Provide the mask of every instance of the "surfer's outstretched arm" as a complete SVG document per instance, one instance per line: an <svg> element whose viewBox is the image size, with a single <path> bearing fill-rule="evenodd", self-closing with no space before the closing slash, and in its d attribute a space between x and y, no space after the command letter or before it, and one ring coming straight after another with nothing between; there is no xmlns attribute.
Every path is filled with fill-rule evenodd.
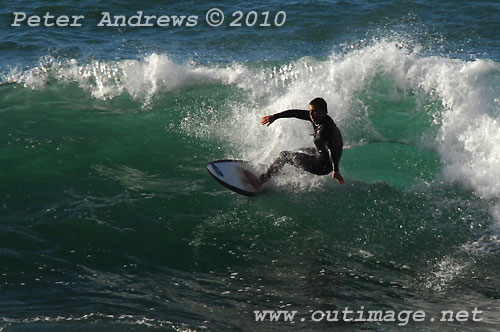
<svg viewBox="0 0 500 332"><path fill-rule="evenodd" d="M261 124L264 125L268 125L272 124L275 120L282 118L296 118L304 120L310 121L309 111L304 110L292 109L291 110L287 110L282 112L270 115L264 116L261 120Z"/></svg>

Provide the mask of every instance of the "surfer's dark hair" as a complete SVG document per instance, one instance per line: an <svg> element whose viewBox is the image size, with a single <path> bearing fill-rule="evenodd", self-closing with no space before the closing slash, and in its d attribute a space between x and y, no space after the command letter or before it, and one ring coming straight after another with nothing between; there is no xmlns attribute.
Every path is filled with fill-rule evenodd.
<svg viewBox="0 0 500 332"><path fill-rule="evenodd" d="M327 105L326 101L322 98L320 97L314 98L316 99L311 100L309 104L313 106L316 110L322 110L326 113L328 112L327 109Z"/></svg>

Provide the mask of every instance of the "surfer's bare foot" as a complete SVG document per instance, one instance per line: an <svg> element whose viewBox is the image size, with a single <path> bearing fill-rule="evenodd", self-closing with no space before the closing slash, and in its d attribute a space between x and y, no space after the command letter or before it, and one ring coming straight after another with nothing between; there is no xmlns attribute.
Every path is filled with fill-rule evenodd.
<svg viewBox="0 0 500 332"><path fill-rule="evenodd" d="M333 179L337 180L339 184L343 185L344 184L344 180L341 174L339 173L341 172L333 172L332 175L332 179Z"/></svg>

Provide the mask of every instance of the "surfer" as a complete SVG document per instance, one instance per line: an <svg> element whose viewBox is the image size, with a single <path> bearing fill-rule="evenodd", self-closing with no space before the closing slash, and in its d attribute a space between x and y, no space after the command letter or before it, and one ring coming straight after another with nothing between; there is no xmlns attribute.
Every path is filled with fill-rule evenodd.
<svg viewBox="0 0 500 332"><path fill-rule="evenodd" d="M270 115L264 116L261 121L262 125L271 125L275 120L283 118L296 118L309 121L312 123L314 129L313 140L316 148L308 148L298 152L282 151L277 159L272 163L264 174L260 175L259 180L261 184L267 181L281 170L286 163L290 164L298 168L317 175L326 175L333 171L332 175L332 179L336 179L340 184L344 184L344 180L339 170L339 164L342 153L343 145L342 134L332 119L327 113L327 102L322 98L315 98L309 103L310 107L310 111L293 109Z"/></svg>

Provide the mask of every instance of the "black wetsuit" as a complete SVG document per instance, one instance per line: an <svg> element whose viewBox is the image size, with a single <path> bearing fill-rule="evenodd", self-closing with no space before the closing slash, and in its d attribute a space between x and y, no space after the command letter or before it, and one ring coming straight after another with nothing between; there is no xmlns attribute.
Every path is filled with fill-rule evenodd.
<svg viewBox="0 0 500 332"><path fill-rule="evenodd" d="M312 123L314 129L313 140L316 148L308 148L301 152L295 152L285 151L281 152L279 156L269 167L265 174L261 174L260 181L265 182L280 171L285 164L290 164L296 167L317 175L326 175L333 171L339 172L339 162L342 154L343 144L342 136L339 129L334 122L328 115L324 118L316 122L312 122L310 118L309 111L303 110L288 110L283 112L275 114L273 119L288 118L296 118L309 121Z"/></svg>

